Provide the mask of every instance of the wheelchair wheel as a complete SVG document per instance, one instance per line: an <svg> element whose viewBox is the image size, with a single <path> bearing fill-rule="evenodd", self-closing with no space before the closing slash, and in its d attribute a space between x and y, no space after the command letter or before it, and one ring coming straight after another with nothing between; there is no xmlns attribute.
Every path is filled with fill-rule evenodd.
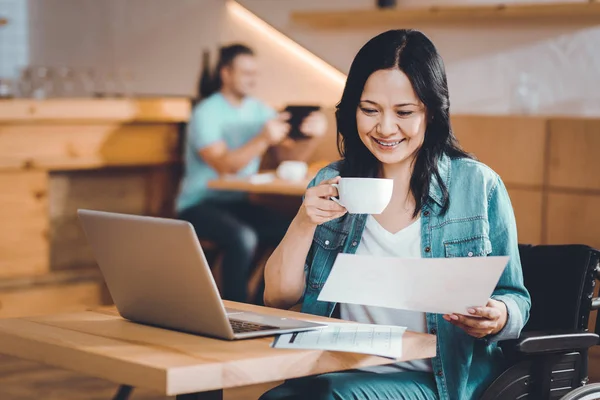
<svg viewBox="0 0 600 400"><path fill-rule="evenodd" d="M570 392L566 395L561 398L561 400L596 400L600 399L600 384L596 383L594 384L590 384L576 389Z"/></svg>

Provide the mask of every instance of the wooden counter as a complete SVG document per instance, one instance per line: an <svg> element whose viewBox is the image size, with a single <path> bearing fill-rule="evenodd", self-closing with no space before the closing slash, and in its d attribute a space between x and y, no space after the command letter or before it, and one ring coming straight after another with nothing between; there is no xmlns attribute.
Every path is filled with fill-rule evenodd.
<svg viewBox="0 0 600 400"><path fill-rule="evenodd" d="M35 100L26 99L10 100L0 100L0 123L7 123L22 122L28 124L34 122L93 122L143 122L162 123L169 122L174 123L187 121L190 113L189 99L177 98L110 99L83 99L59 99Z"/></svg>
<svg viewBox="0 0 600 400"><path fill-rule="evenodd" d="M174 168L178 168L180 123L187 121L190 111L189 100L175 98L157 99L108 99L0 100L0 218L2 225L0 232L0 316L30 314L44 302L64 305L61 292L86 305L95 305L89 294L99 297L103 287L101 276L82 272L85 279L78 279L80 269L87 270L95 264L86 246L80 246L83 240L74 212L80 207L96 207L113 211L150 214L158 214L168 207L166 196L171 196L177 181L172 178ZM74 294L72 289L78 286L86 288L80 295ZM47 312L55 312L66 308L47 308ZM71 277L65 281L65 273Z"/></svg>
<svg viewBox="0 0 600 400"><path fill-rule="evenodd" d="M177 160L178 130L177 123L187 121L189 113L189 103L186 99L122 100L56 100L38 101L24 100L0 101L0 170L13 169L66 170L136 165L152 165L169 163Z"/></svg>

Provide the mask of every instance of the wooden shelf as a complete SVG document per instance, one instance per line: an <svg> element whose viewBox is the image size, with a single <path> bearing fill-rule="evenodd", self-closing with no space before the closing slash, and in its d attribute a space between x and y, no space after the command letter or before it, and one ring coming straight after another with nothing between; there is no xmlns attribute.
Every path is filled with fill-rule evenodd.
<svg viewBox="0 0 600 400"><path fill-rule="evenodd" d="M375 27L385 25L395 26L399 28L406 27L419 23L448 24L460 23L495 22L559 23L600 23L600 2L593 0L588 2L572 3L526 4L456 6L437 6L426 8L401 8L386 10L371 9L367 10L296 12L292 13L292 20L297 23L319 28L338 28Z"/></svg>

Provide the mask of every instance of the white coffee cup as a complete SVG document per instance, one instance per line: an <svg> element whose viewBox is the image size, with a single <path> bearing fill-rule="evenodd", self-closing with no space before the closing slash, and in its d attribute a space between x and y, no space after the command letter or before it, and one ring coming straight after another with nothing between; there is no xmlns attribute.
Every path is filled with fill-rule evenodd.
<svg viewBox="0 0 600 400"><path fill-rule="evenodd" d="M306 178L308 167L306 163L301 161L283 161L278 167L276 171L277 177L284 180L293 181L300 181Z"/></svg>
<svg viewBox="0 0 600 400"><path fill-rule="evenodd" d="M393 189L393 179L367 178L341 178L338 184L333 184L338 190L339 198L332 198L332 200L343 206L352 214L381 214L385 209L391 200Z"/></svg>

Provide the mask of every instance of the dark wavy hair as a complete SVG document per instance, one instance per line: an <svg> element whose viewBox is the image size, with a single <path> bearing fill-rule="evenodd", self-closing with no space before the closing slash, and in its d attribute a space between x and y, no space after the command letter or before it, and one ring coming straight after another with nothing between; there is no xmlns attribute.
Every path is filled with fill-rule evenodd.
<svg viewBox="0 0 600 400"><path fill-rule="evenodd" d="M336 108L337 136L338 149L344 160L340 175L350 177L371 177L379 175L381 171L381 164L362 142L358 134L356 113L366 81L375 71L398 68L407 75L417 96L426 107L427 125L423 143L415 158L410 184L410 190L416 201L415 218L427 199L432 179L436 179L442 191L444 205L441 213L447 211L449 204L448 190L441 178L438 168L438 162L441 156L445 154L452 158L474 158L461 149L452 131L449 116L449 95L444 65L442 59L432 42L422 33L416 30L402 30L386 31L368 41L359 51L352 63L341 99Z"/></svg>

